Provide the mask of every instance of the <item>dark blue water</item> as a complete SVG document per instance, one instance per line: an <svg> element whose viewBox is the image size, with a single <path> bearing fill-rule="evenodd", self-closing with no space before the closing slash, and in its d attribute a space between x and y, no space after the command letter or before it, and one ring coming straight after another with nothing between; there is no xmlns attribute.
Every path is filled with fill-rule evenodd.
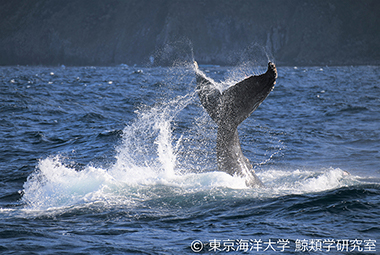
<svg viewBox="0 0 380 255"><path fill-rule="evenodd" d="M371 66L339 67L278 67L279 76L275 89L258 109L238 128L244 154L250 159L266 188L254 189L245 187L244 180L216 171L216 157L215 152L216 126L201 106L196 93L194 71L190 66L180 65L172 68L105 67L0 67L0 116L0 252L6 254L127 254L131 253L154 254L190 254L201 249L205 253L258 253L263 254L294 253L331 254L364 253L375 254L380 251L380 68ZM240 67L200 67L223 89L250 74L263 72L266 68L244 65Z"/></svg>

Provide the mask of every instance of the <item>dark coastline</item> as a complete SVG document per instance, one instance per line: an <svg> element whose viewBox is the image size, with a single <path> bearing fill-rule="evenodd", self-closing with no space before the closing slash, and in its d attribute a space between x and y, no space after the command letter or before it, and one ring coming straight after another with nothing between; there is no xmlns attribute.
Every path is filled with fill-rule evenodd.
<svg viewBox="0 0 380 255"><path fill-rule="evenodd" d="M380 65L380 2L371 0L359 1L294 1L264 1L186 0L179 1L169 0L138 0L118 1L87 0L77 1L16 0L18 1L1 1L0 16L0 65L96 65L138 64L143 65L170 65L176 60L191 60L193 51L198 63L205 64L231 65L250 60L266 53L280 65Z"/></svg>

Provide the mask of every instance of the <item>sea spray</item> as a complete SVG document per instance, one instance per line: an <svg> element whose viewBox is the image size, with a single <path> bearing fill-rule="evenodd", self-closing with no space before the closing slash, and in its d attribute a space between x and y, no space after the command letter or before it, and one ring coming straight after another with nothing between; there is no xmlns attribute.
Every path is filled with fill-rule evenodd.
<svg viewBox="0 0 380 255"><path fill-rule="evenodd" d="M125 170L137 167L146 167L169 176L175 174L176 152L175 150L178 146L173 147L173 142L172 128L171 124L176 115L193 100L193 95L187 95L183 97L178 97L163 104L156 105L149 109L138 113L138 117L134 123L124 129L123 139L122 143L117 149L117 161L113 169L121 168ZM135 173L131 172L130 175L140 175L140 173Z"/></svg>

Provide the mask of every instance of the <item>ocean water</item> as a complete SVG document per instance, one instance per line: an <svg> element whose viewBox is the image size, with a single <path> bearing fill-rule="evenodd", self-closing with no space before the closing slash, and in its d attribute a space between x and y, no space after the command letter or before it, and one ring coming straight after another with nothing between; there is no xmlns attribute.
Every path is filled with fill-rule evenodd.
<svg viewBox="0 0 380 255"><path fill-rule="evenodd" d="M0 253L5 254L191 254L251 253L256 254L326 254L377 254L380 250L380 66L323 67L278 67L279 76L275 88L264 102L238 129L244 154L252 163L265 188L247 188L242 179L217 171L215 149L217 128L200 104L195 89L195 75L191 65L179 64L170 68L112 67L0 67ZM266 71L264 63L260 66L249 64L232 67L204 66L200 68L223 90L248 75Z"/></svg>

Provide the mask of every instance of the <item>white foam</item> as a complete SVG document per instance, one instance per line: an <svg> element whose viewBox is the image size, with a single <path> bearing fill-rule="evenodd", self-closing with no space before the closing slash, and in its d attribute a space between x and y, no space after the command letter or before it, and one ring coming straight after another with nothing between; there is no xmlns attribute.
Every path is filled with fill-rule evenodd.
<svg viewBox="0 0 380 255"><path fill-rule="evenodd" d="M106 170L99 168L88 166L82 171L77 171L74 169L66 166L61 163L61 158L57 156L53 158L50 157L40 161L38 166L38 170L28 177L27 181L24 185L24 191L23 200L35 209L42 208L46 209L46 208L72 205L78 203L86 201L91 194L100 190L106 185L112 184L114 182L114 178L108 174Z"/></svg>
<svg viewBox="0 0 380 255"><path fill-rule="evenodd" d="M253 189L246 187L244 179L238 177L234 177L222 172L194 173L167 175L164 170L141 167L126 168L117 164L109 169L105 169L88 166L81 172L62 164L60 156L40 160L37 171L30 176L24 186L24 194L23 199L31 210L50 211L54 209L69 208L73 206L84 206L96 203L102 203L106 205L132 205L139 202L154 198L156 194L152 193L151 188L162 186L167 187L167 194L160 194L160 196L171 196L174 191L177 195L201 192L209 192L219 190L221 195L227 190L233 191L235 196L268 198L292 194L301 194L325 191L351 185L356 182L355 177L347 175L345 171L331 168L323 171L305 171L297 170L293 171L273 170L258 173L267 188L262 189Z"/></svg>
<svg viewBox="0 0 380 255"><path fill-rule="evenodd" d="M331 190L347 186L356 184L359 182L357 177L350 175L345 171L338 168L329 168L327 169L303 170L284 171L282 170L272 170L264 172L258 174L265 184L273 188L273 195L276 193L280 195L295 194L301 194L319 192Z"/></svg>

